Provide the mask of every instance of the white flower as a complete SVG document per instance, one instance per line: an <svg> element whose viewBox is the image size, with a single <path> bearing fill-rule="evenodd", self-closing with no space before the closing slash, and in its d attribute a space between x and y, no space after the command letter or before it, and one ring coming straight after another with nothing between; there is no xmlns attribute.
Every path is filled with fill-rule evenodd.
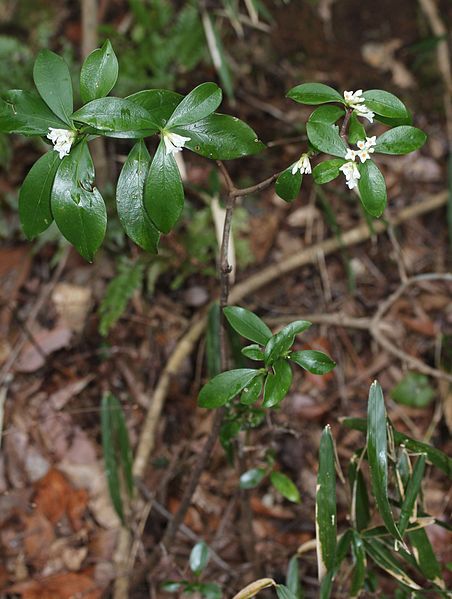
<svg viewBox="0 0 452 599"><path fill-rule="evenodd" d="M355 92L349 91L344 91L344 98L347 105L351 107L354 107L358 104L364 103L364 98L362 95L363 91L364 90L360 89Z"/></svg>
<svg viewBox="0 0 452 599"><path fill-rule="evenodd" d="M292 173L294 176L298 170L301 174L311 174L312 171L310 161L308 155L309 154L302 154L298 161L293 164L292 169Z"/></svg>
<svg viewBox="0 0 452 599"><path fill-rule="evenodd" d="M344 159L354 161L356 157L357 152L356 151L349 148L348 148Z"/></svg>
<svg viewBox="0 0 452 599"><path fill-rule="evenodd" d="M50 127L47 136L51 141L54 145L54 150L58 152L60 159L69 154L72 145L74 141L76 136L76 132L64 129L58 129Z"/></svg>
<svg viewBox="0 0 452 599"><path fill-rule="evenodd" d="M359 104L355 106L353 106L354 110L358 116L365 118L371 123L373 123L374 112L373 112L363 104Z"/></svg>
<svg viewBox="0 0 452 599"><path fill-rule="evenodd" d="M343 172L346 178L346 183L350 190L358 186L358 180L359 180L361 176L359 171L355 162L347 162L338 169Z"/></svg>
<svg viewBox="0 0 452 599"><path fill-rule="evenodd" d="M371 137L366 137L366 141L360 139L357 143L357 145L360 150L357 154L361 161L363 163L370 158L370 154L375 152L374 146L376 145L376 135Z"/></svg>
<svg viewBox="0 0 452 599"><path fill-rule="evenodd" d="M192 139L169 131L163 131L163 138L165 146L166 154L173 154L181 152L186 142Z"/></svg>

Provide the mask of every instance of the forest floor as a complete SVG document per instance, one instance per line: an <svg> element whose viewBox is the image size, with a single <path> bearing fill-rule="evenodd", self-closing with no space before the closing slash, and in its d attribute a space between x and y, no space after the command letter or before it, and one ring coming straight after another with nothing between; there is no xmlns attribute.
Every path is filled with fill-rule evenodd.
<svg viewBox="0 0 452 599"><path fill-rule="evenodd" d="M277 198L272 188L243 200L236 242L239 263L235 282L242 283L274 264L284 265L289 257L316 248L304 265L241 297L240 305L255 311L274 328L301 316L315 322L296 347L323 349L338 363L334 373L322 377L296 372L292 390L280 409L244 437L246 467L262 465L271 450L278 468L296 482L302 497L300 505L287 502L265 483L249 492L256 556L253 564L246 558L237 470L230 465L220 444L216 445L178 537L149 578L133 588L130 597L164 597L160 583L188 576L188 557L196 539L204 539L216 553L202 577L221 584L228 598L260 573L283 582L288 560L301 545L315 538L314 508L319 440L324 425L330 423L343 469L364 440L361 433L340 426L341 416L365 416L369 384L377 378L384 390L389 414L396 428L451 454L452 386L442 379L428 377L431 400L422 408L396 402L389 393L413 368L412 357L428 369L452 368L452 282L442 278L416 281L395 298L383 316L391 345L405 354L404 360L381 346L371 334L369 321L386 299L410 278L429 273L444 274L450 270L450 243L446 216L448 144L443 106L443 81L436 62L436 44L420 43L432 35L415 1L380 0L377 10L370 2L292 2L276 7L268 1L274 22L266 33L249 28L242 40L228 30L225 44L233 59L237 96L235 107L226 101L223 109L247 121L270 147L264 158L258 156L227 164L236 185L250 185L286 167L300 156L300 126L310 110L283 97L289 88L303 81L321 81L343 90L382 88L401 96L414 113L414 122L430 135L424 149L406 157L379 156L388 187L388 230L352 244L339 238L365 222L359 203L338 180L316 191L309 177L304 178L301 197L290 205ZM125 241L116 244L114 233L93 264L86 264L75 252L53 242L29 244L19 234L13 199L28 168L39 155L37 147L17 137L9 169L0 169L0 193L6 228L12 231L0 248L0 412L3 416L0 466L0 596L32 598L106 597L115 576L114 554L120 522L110 503L103 467L100 426L100 404L103 393L110 390L122 403L133 449L136 445L158 379L177 343L219 293L212 250L199 259L196 237L205 231L202 219L190 229L189 216L207 213L196 189L209 187L210 163L184 151L189 209L177 231L162 240L160 276L153 285L152 260L146 262L146 281L107 336L99 334L99 307L122 254L136 260L140 253ZM159 541L168 518L179 507L181 494L211 426L213 413L196 407L197 394L206 377L203 336L172 377L155 433L154 448L142 483L153 499L148 501L144 492L142 510L131 524L136 568ZM446 520L450 509L450 486L444 474L429 466L423 494L430 513ZM315 550L301 555L300 570L307 597L318 597ZM452 562L452 536L442 528L431 527L431 542L443 564ZM54 30L77 43L76 15L66 11ZM108 144L113 182L128 150L127 143ZM345 486L338 485L338 527L345 527L350 500ZM206 65L187 81L187 89L204 80L213 80L216 73ZM118 2L103 17L112 26L125 6ZM422 205L426 209L393 226L405 209ZM323 240L340 239L334 251L322 251ZM392 581L383 577L380 589L391 595ZM442 17L452 17L452 6L444 0ZM348 596L339 586L336 597Z"/></svg>

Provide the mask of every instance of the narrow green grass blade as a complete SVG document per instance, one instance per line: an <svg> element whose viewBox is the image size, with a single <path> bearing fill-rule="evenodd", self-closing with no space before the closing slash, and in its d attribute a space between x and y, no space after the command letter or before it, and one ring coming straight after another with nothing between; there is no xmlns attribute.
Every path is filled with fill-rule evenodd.
<svg viewBox="0 0 452 599"><path fill-rule="evenodd" d="M112 415L112 411L115 398L110 394L105 394L102 399L101 408L101 428L102 444L106 476L111 499L114 508L123 523L124 523L124 513L120 490L120 481L118 464L116 456L115 445L116 429L115 420Z"/></svg>
<svg viewBox="0 0 452 599"><path fill-rule="evenodd" d="M411 516L414 515L414 511L415 503L421 488L421 484L424 474L426 457L423 453L418 459L414 467L412 476L410 478L406 489L405 498L402 505L398 527L401 535L405 533L407 527Z"/></svg>
<svg viewBox="0 0 452 599"><path fill-rule="evenodd" d="M113 408L110 416L116 420L117 440L118 445L116 449L119 456L119 460L124 476L127 491L130 497L132 496L134 488L134 484L132 471L133 457L127 428L122 408L120 403L116 397L112 396L111 404Z"/></svg>
<svg viewBox="0 0 452 599"><path fill-rule="evenodd" d="M355 454L350 461L348 472L348 476L349 480L352 497L351 508L351 522L359 531L367 527L370 520L369 498L368 496L366 483L362 473L358 466L360 460L360 456L365 449Z"/></svg>
<svg viewBox="0 0 452 599"><path fill-rule="evenodd" d="M441 589L445 591L445 583L442 577L441 567L436 558L430 541L424 528L420 528L407 534L412 547L413 552L418 568L426 578Z"/></svg>
<svg viewBox="0 0 452 599"><path fill-rule="evenodd" d="M316 501L316 535L318 570L318 576L320 581L333 569L335 561L337 529L336 498L336 488L335 455L333 441L329 424L324 429L320 442L319 459L319 465L317 478Z"/></svg>
<svg viewBox="0 0 452 599"><path fill-rule="evenodd" d="M360 535L355 532L354 531L352 543L352 551L354 563L354 566L350 591L351 597L357 597L364 585L365 580L367 563L364 545Z"/></svg>
<svg viewBox="0 0 452 599"><path fill-rule="evenodd" d="M421 590L421 587L406 574L404 570L404 565L398 560L394 556L390 550L381 542L377 538L364 542L367 555L380 567L402 584L414 590Z"/></svg>
<svg viewBox="0 0 452 599"><path fill-rule="evenodd" d="M303 599L304 596L301 584L299 568L298 558L295 554L289 561L287 570L286 579L286 585L292 593L296 599Z"/></svg>

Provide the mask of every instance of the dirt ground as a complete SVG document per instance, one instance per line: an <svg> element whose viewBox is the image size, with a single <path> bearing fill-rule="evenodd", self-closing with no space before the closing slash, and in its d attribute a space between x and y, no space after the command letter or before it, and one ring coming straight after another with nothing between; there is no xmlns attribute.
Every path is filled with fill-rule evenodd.
<svg viewBox="0 0 452 599"><path fill-rule="evenodd" d="M108 597L115 574L114 552L120 523L110 503L103 469L100 427L100 403L103 392L110 391L121 401L134 449L159 377L179 339L219 293L212 254L201 264L186 241L189 216L160 244L167 263L152 292L147 284L135 293L127 309L106 337L99 334L99 307L120 255L136 259L140 252L126 241L116 245L114 233L91 265L55 241L28 244L20 233L16 208L17 189L40 150L25 138L13 138L13 159L8 169L0 169L0 202L4 224L0 260L0 401L3 417L0 477L0 596L32 598ZM320 315L340 313L346 319L369 319L407 277L450 271L450 242L444 201L359 244L342 244L332 253L319 252L307 264L246 295L241 303L276 327L297 317L312 316L314 326L298 342L297 349L314 348L326 350L338 364L334 373L323 377L296 373L289 397L257 428L244 435L246 467L261 465L270 448L280 469L296 482L303 501L296 505L286 501L265 483L249 493L256 557L254 565L246 558L237 470L229 464L221 445L216 445L179 535L152 575L132 588L130 597L166 597L159 589L161 582L188 576L188 555L196 539L205 539L220 559L212 559L202 579L220 583L229 598L259 572L283 583L288 560L302 544L315 538L314 507L319 440L323 426L330 422L343 469L363 441L361 433L343 428L338 420L344 416L365 416L369 384L377 378L385 392L389 414L396 428L451 454L452 390L450 383L430 377L433 399L424 409L398 404L389 393L412 367L379 345L365 327L327 322ZM352 0L267 2L273 21L266 33L247 26L241 40L231 27L224 26L224 43L230 55L236 83L236 105L226 101L222 109L247 121L270 148L262 155L227 164L237 186L248 186L287 166L300 155L301 124L310 110L285 98L286 90L303 81L321 81L342 90L383 88L402 97L429 138L423 149L406 157L380 156L379 161L388 185L388 220L395 221L406 208L428 203L447 194L448 143L443 101L444 86L429 25L415 0L369 2ZM144 493L141 511L131 522L136 569L161 539L169 515L177 510L185 484L211 426L212 413L196 407L198 389L207 379L203 337L171 380L143 485L154 497L154 508ZM259 272L329 238L342 236L365 221L359 204L338 181L323 187L321 196L306 176L300 197L291 205L276 198L273 187L241 202L247 220L237 237L245 241L246 266L238 269L236 282L243 282ZM383 316L391 344L430 368L452 368L452 282L440 279L416 282L399 296ZM423 494L430 513L445 520L450 513L450 483L441 472L429 466ZM208 187L211 164L186 151L187 199L193 214L204 206L193 186ZM79 13L68 1L54 23L54 50L68 39L78 56L80 37ZM318 597L316 551L301 556L300 571L306 597ZM450 532L432 526L430 539L442 563L452 562ZM129 11L126 1L103 2L103 23L116 27ZM110 175L114 182L130 145L109 141ZM207 64L190 75L182 76L178 91L184 92L203 80L215 80L215 71ZM338 527L344 529L350 501L346 487L338 484ZM382 574L379 592L367 596L393 596L393 583ZM446 0L438 4L442 20L451 23L452 5ZM175 275L186 263L191 266L181 285L174 285ZM339 581L335 597L347 597L346 573Z"/></svg>

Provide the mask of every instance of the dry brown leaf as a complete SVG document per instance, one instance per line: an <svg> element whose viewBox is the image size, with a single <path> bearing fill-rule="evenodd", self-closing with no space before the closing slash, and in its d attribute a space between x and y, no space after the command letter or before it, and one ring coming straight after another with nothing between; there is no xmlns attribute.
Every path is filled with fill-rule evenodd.
<svg viewBox="0 0 452 599"><path fill-rule="evenodd" d="M60 410L67 402L75 396L79 394L96 376L92 374L83 378L72 381L66 385L61 389L55 392L50 395L49 399L53 406L56 410Z"/></svg>
<svg viewBox="0 0 452 599"><path fill-rule="evenodd" d="M59 317L60 324L77 333L81 332L85 324L87 315L90 309L92 300L92 292L90 286L82 286L65 283L60 283L56 285L52 295L52 299Z"/></svg>
<svg viewBox="0 0 452 599"><path fill-rule="evenodd" d="M98 588L90 574L92 573L69 573L58 574L44 578L26 581L9 587L8 592L21 594L22 599L73 599L77 596L83 597L83 599L100 599L102 595L102 589Z"/></svg>
<svg viewBox="0 0 452 599"><path fill-rule="evenodd" d="M33 332L33 342L27 342L15 364L15 370L19 372L29 373L34 372L40 368L45 364L47 356L54 352L67 347L69 344L72 334L71 330L64 326L58 326L52 330L42 329L37 332Z"/></svg>
<svg viewBox="0 0 452 599"><path fill-rule="evenodd" d="M24 548L27 559L33 566L39 569L45 565L48 557L50 548L55 538L54 529L52 523L41 513L36 511L31 515L24 515L22 519L25 525L24 538Z"/></svg>

